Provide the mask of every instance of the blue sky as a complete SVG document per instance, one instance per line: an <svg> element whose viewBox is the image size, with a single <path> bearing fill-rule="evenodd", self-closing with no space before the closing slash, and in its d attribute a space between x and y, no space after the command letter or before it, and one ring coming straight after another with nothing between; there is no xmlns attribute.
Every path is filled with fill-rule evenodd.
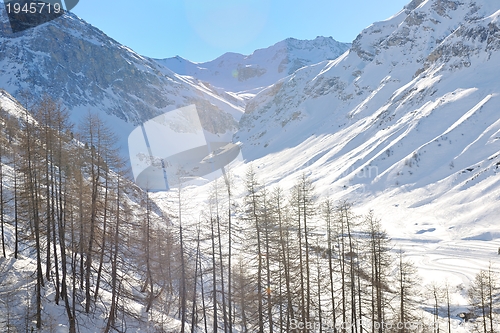
<svg viewBox="0 0 500 333"><path fill-rule="evenodd" d="M385 19L399 12L410 0L386 0L382 2L370 0L302 0L298 1L266 0L146 0L142 2L127 0L81 0L72 12L103 31L109 36L143 55L156 58L165 58L177 55L195 62L209 61L227 52L250 54L256 49L268 47L279 41L289 37L300 39L312 39L318 36L330 36L339 41L351 42L361 30L374 22Z"/></svg>

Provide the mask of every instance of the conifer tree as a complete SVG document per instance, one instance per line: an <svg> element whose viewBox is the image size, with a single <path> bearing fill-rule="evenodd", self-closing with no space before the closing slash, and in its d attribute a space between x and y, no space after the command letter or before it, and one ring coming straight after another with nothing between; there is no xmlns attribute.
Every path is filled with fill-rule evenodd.
<svg viewBox="0 0 500 333"><path fill-rule="evenodd" d="M404 333L409 331L408 324L414 322L416 319L415 315L416 311L416 305L415 300L419 293L417 288L418 284L418 279L416 267L411 261L404 259L403 252L400 250L398 254L398 261L396 279L396 293L398 301L397 310L398 308L397 317L397 323L402 323L401 328L398 328L398 332Z"/></svg>
<svg viewBox="0 0 500 333"><path fill-rule="evenodd" d="M0 129L0 226L1 238L2 254L5 259L6 257L6 248L5 250L6 244L4 227L5 219L5 203L6 199L4 193L4 178L3 165L5 161L6 150L7 142L3 128L5 122L4 117L0 117L0 123L2 126ZM3 116L4 114L3 110L0 107L0 116Z"/></svg>
<svg viewBox="0 0 500 333"><path fill-rule="evenodd" d="M493 272L491 263L487 270L482 270L476 275L472 284L468 292L469 299L474 313L479 316L482 324L483 332L486 333L495 331L495 318L496 309L499 308L500 297L499 292L499 287L496 274Z"/></svg>
<svg viewBox="0 0 500 333"><path fill-rule="evenodd" d="M263 283L264 263L263 258L263 249L264 249L262 237L262 205L261 186L253 169L250 167L247 171L245 185L246 191L246 195L244 199L245 205L245 214L247 221L253 225L256 243L257 269L256 288L257 300L258 333L264 333L264 315L263 296L264 292Z"/></svg>

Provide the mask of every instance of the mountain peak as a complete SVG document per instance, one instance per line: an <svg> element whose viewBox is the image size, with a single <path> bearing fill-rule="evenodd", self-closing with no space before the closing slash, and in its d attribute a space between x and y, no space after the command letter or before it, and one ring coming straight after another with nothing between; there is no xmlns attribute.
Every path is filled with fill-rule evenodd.
<svg viewBox="0 0 500 333"><path fill-rule="evenodd" d="M17 98L22 91L29 91L36 101L47 95L60 102L69 110L73 121L77 122L83 114L89 111L100 113L119 134L119 141L125 156L126 152L128 134L136 126L148 120L165 113L189 105L196 105L202 115L201 122L208 128L223 132L232 133L236 128L243 109L239 100L221 97L218 92L194 79L187 80L149 58L142 56L125 46L108 37L101 31L70 13L66 13L57 19L32 29L17 33L10 32L5 11L0 11L0 64L0 87Z"/></svg>
<svg viewBox="0 0 500 333"><path fill-rule="evenodd" d="M170 58L156 60L161 64L169 68L178 74L191 76L207 82L216 87L233 92L250 91L255 93L272 84L302 67L323 61L335 59L349 48L350 44L337 42L331 37L323 37L319 36L312 40L301 40L293 38L288 38L267 48L259 49L247 56L237 53L229 52L211 61L202 63L194 63L184 59Z"/></svg>

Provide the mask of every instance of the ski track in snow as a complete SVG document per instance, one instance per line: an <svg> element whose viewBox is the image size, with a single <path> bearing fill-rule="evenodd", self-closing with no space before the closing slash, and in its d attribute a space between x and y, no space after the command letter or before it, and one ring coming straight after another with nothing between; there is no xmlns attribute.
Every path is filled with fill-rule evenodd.
<svg viewBox="0 0 500 333"><path fill-rule="evenodd" d="M487 269L491 261L493 271L500 273L500 255L497 254L500 246L500 240L482 241L463 240L459 241L424 241L405 239L393 239L396 251L400 249L404 251L404 256L413 262L417 268L423 280L424 284L435 282L442 283L447 280L453 285L463 284L467 286L473 281L476 274L481 270Z"/></svg>

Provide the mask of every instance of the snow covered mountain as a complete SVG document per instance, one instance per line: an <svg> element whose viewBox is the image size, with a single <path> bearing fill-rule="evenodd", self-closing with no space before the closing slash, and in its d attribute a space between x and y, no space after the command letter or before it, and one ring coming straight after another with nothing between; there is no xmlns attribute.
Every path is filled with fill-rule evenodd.
<svg viewBox="0 0 500 333"><path fill-rule="evenodd" d="M320 193L335 198L350 198L365 209L379 207L395 236L430 239L495 239L500 237L500 227L496 226L500 185L500 116L497 109L500 90L500 2L481 0L415 0L390 19L371 25L356 38L350 51L338 59L303 68L263 91L248 103L235 140L243 142L243 158L255 162L270 184L294 179L304 171L313 178Z"/></svg>
<svg viewBox="0 0 500 333"><path fill-rule="evenodd" d="M194 79L180 76L154 61L138 54L108 37L104 33L70 13L41 26L19 33L11 33L6 13L2 10L0 14L0 87L22 101L20 94L24 89L34 94L37 99L46 94L63 103L71 112L75 122L88 110L100 112L119 135L122 146L126 147L126 139L131 130L138 124L171 110L193 104L197 106L203 126L214 131L233 133L237 126L237 122L243 111L241 100L223 93L219 93Z"/></svg>
<svg viewBox="0 0 500 333"><path fill-rule="evenodd" d="M401 11L386 21L375 23L360 33L348 52L333 60L307 63L297 50L311 55L318 50L300 46L290 53L284 41L272 51L260 50L247 57L229 54L204 65L173 59L155 61L138 55L70 14L34 30L12 35L6 29L5 16L0 36L0 85L16 95L25 87L39 96L46 92L65 102L75 118L88 108L102 112L124 138L132 127L158 114L193 103L206 112L202 121L218 130L234 132L241 112L246 108L233 141L241 141L244 163L236 162L230 167L234 182L241 184L249 163L253 165L258 177L266 186L279 184L287 191L303 173L314 182L315 192L322 198L353 201L357 213L374 208L395 244L414 260L423 276L423 284L450 278L453 287L454 311L467 311L468 303L464 285L469 284L479 270L498 260L497 251L500 245L500 227L498 223L498 202L500 198L500 116L497 110L500 87L500 2L488 0L414 0ZM193 207L192 221L197 221L214 183L203 186L187 186L183 193ZM0 91L0 104L14 113L23 111L14 99ZM152 195L161 203L170 204L169 192ZM462 325L456 332L468 332ZM331 58L322 54L315 60ZM143 310L145 323L150 316Z"/></svg>
<svg viewBox="0 0 500 333"><path fill-rule="evenodd" d="M335 59L349 49L350 44L338 42L330 37L318 37L313 40L300 40L289 38L270 47L257 50L252 54L247 56L235 53L227 53L214 60L203 63L195 63L177 56L177 57L156 60L161 64L167 67L178 74L191 76L215 86L231 92L239 92L244 91L257 92L266 87L291 74L300 68L326 60L331 60Z"/></svg>

